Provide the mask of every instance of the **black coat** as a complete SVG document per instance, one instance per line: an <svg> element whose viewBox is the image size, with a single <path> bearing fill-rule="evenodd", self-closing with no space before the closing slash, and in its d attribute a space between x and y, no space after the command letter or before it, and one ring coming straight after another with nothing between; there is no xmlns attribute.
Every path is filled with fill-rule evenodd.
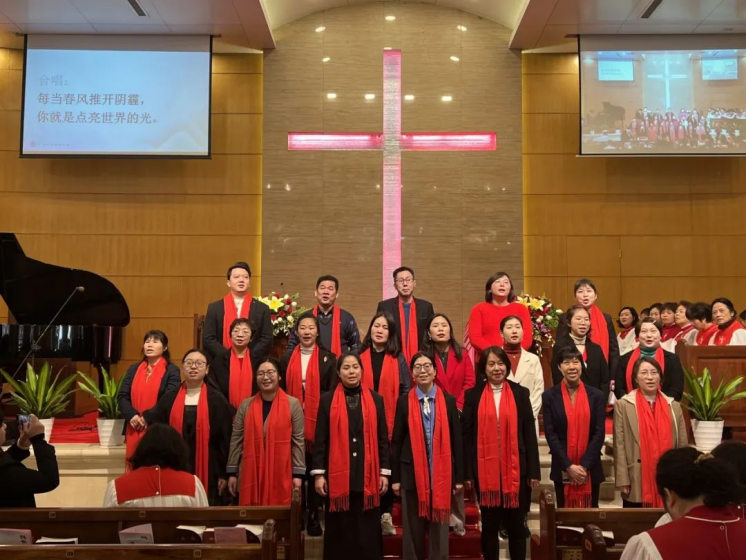
<svg viewBox="0 0 746 560"><path fill-rule="evenodd" d="M409 394L398 397L392 439L392 483L401 483L401 490L416 490L413 455L408 421L409 409ZM441 391L445 399L447 417L450 435L452 464L452 486L464 483L464 464L461 427L455 398L438 387L437 391ZM425 438L424 427L423 433L415 436ZM415 391L416 387L412 387L411 391ZM436 422L438 416L436 411Z"/></svg>
<svg viewBox="0 0 746 560"><path fill-rule="evenodd" d="M218 355L213 358L210 363L209 372L206 378L206 382L214 388L219 390L228 401L229 397L231 350L229 349L221 348ZM258 385L256 379L256 374L258 366L261 362L252 355L251 360L253 374L251 395L258 393Z"/></svg>
<svg viewBox="0 0 746 560"><path fill-rule="evenodd" d="M608 368L612 375L616 370L620 357L617 337L612 318L609 314L603 314L607 324L608 335L609 339L609 351ZM569 330L564 321L565 313L561 318L556 337L557 340L569 338Z"/></svg>
<svg viewBox="0 0 746 560"><path fill-rule="evenodd" d="M586 344L587 361L581 377L583 383L599 389L607 398L610 390L610 370L600 346L587 339ZM553 349L551 368L554 385L558 385L563 379L559 366L559 358L558 356L560 349L567 346L574 347L574 341L568 336L563 339L558 338Z"/></svg>
<svg viewBox="0 0 746 560"><path fill-rule="evenodd" d="M434 314L434 310L432 305L429 301L417 298L413 298L415 303L418 337L418 348L422 347L428 322ZM378 302L377 313L383 311L390 313L393 317L402 347L405 339L400 321L399 304L399 297L389 299Z"/></svg>
<svg viewBox="0 0 746 560"><path fill-rule="evenodd" d="M143 415L146 411L137 411L132 404L131 391L135 375L141 362L130 366L125 374L125 378L122 383L118 397L121 412L125 420L125 427L135 415ZM166 393L179 387L181 383L180 370L175 364L169 362L161 382L158 394L158 400L159 402Z"/></svg>
<svg viewBox="0 0 746 560"><path fill-rule="evenodd" d="M249 310L249 319L252 326L252 339L249 346L253 359L262 360L269 355L273 342L273 332L269 307L265 304L252 298ZM223 342L223 323L225 316L223 299L209 304L205 317L203 332L203 349L208 353L211 360L216 359L220 354L220 349L224 349Z"/></svg>
<svg viewBox="0 0 746 560"><path fill-rule="evenodd" d="M573 464L567 455L567 433L568 427L561 385L556 385L542 394L543 418L544 428L551 455L551 462L550 479L562 483L562 473ZM588 398L590 413L590 424L588 445L585 453L581 459L579 464L590 472L592 484L599 484L605 480L601 460L601 453L605 437L605 415L606 397L597 389L588 385L584 385Z"/></svg>
<svg viewBox="0 0 746 560"><path fill-rule="evenodd" d="M341 308L339 309L340 343L342 352L351 351L358 351L360 346L360 333L355 319L352 314ZM331 345L333 333L332 327L333 311L326 315L319 311L319 323L320 329L318 342L320 346L331 351ZM313 307L300 316L296 322L296 326L291 333L288 342L287 351L290 352L300 343L297 333L297 325L303 317L313 316Z"/></svg>
<svg viewBox="0 0 746 560"><path fill-rule="evenodd" d="M520 475L522 480L521 507L527 507L529 498L528 483L530 479L540 480L541 477L537 438L533 410L531 406L529 390L510 380L506 380L512 391L515 401L518 420L518 445L520 468ZM461 416L461 422L463 434L463 446L465 479L473 481L478 493L479 486L477 459L478 411L483 391L492 391L490 383L482 383L465 392L464 405Z"/></svg>
<svg viewBox="0 0 746 560"><path fill-rule="evenodd" d="M679 357L675 354L664 350L664 364L661 364L664 369L661 384L661 391L678 402L682 399L684 388L684 375L682 366ZM633 352L628 352L621 357L616 373L615 382L615 394L618 399L632 390L632 388L627 388L626 371Z"/></svg>
<svg viewBox="0 0 746 560"><path fill-rule="evenodd" d="M47 443L43 434L32 437L31 441L38 470L29 469L21 462L30 456L29 450L22 450L15 443L5 451L0 451L0 508L31 508L36 507L35 494L50 492L59 486L59 471L54 447Z"/></svg>
<svg viewBox="0 0 746 560"><path fill-rule="evenodd" d="M317 352L319 368L320 392L322 395L330 390L334 386L337 375L336 365L337 359L333 353L319 346ZM281 374L280 385L283 390L287 390L287 371L292 351L288 351L282 356L281 363Z"/></svg>

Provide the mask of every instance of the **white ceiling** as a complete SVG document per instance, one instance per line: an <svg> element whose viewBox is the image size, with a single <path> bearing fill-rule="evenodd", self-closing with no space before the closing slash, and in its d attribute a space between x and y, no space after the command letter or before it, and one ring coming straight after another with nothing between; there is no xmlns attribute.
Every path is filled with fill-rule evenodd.
<svg viewBox="0 0 746 560"><path fill-rule="evenodd" d="M525 50L535 49L539 52L576 51L577 45L576 40L566 38L572 34L709 34L746 33L746 0L664 0L649 19L639 18L654 0L529 0L514 32L510 47Z"/></svg>

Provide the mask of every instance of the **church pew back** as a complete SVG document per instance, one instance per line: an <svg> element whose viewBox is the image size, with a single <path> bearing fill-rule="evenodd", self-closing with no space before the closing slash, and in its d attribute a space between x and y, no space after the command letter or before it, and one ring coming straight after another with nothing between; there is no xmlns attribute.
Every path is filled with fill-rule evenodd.
<svg viewBox="0 0 746 560"><path fill-rule="evenodd" d="M585 526L583 533L583 551L582 556L583 560L616 560L620 559L624 549L623 545L607 546L607 542L598 526L593 524L589 524Z"/></svg>

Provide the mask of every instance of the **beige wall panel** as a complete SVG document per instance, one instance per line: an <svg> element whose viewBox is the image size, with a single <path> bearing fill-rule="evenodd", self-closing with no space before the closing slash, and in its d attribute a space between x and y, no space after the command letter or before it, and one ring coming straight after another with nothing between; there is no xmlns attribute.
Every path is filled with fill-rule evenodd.
<svg viewBox="0 0 746 560"><path fill-rule="evenodd" d="M563 236L524 236L525 264L525 275L533 277L546 276L566 276L568 271L567 251L567 238Z"/></svg>
<svg viewBox="0 0 746 560"><path fill-rule="evenodd" d="M8 52L9 56L9 60L8 67L9 70L23 70L24 56L24 51L19 49L17 50L11 50Z"/></svg>
<svg viewBox="0 0 746 560"><path fill-rule="evenodd" d="M15 152L17 154L20 147L20 110L4 110L0 109L0 150L6 150Z"/></svg>
<svg viewBox="0 0 746 560"><path fill-rule="evenodd" d="M212 114L212 154L262 154L262 114Z"/></svg>
<svg viewBox="0 0 746 560"><path fill-rule="evenodd" d="M746 234L746 222L744 218L746 214L746 194L732 195L720 194L722 195L692 195L692 209L696 216L697 224L702 234Z"/></svg>
<svg viewBox="0 0 746 560"><path fill-rule="evenodd" d="M604 194L610 191L606 183L606 169L608 158L580 158L573 154L525 154L523 158L523 193L527 195L554 194L582 195L591 194ZM630 192L623 189L624 193Z"/></svg>
<svg viewBox="0 0 746 560"><path fill-rule="evenodd" d="M552 55L523 55L523 74L538 74L542 75L551 74L571 74L575 76L577 81L578 71L578 59L576 54L556 54Z"/></svg>
<svg viewBox="0 0 746 560"><path fill-rule="evenodd" d="M569 74L546 75L538 74L523 74L523 113L562 113L567 114L576 113L579 109L579 96L577 75ZM547 91L552 91L554 95L547 95Z"/></svg>
<svg viewBox="0 0 746 560"><path fill-rule="evenodd" d="M567 236L567 273L570 278L579 277L588 277L605 276L614 277L620 275L620 238L616 236Z"/></svg>
<svg viewBox="0 0 746 560"><path fill-rule="evenodd" d="M573 301L572 295L570 293L571 289L568 289L566 277L544 277L526 276L525 281L525 292L538 297L544 295L551 299L555 307L566 310Z"/></svg>
<svg viewBox="0 0 746 560"><path fill-rule="evenodd" d="M0 49L0 70L6 70L9 68L10 58L10 51L7 49Z"/></svg>
<svg viewBox="0 0 746 560"><path fill-rule="evenodd" d="M552 154L564 153L571 154L577 154L579 145L578 114L523 114L523 154L545 153Z"/></svg>
<svg viewBox="0 0 746 560"><path fill-rule="evenodd" d="M693 261L692 238L688 236L624 236L621 243L622 251L622 265L621 270L623 276L658 277L676 277L697 275L697 270L701 268L696 266Z"/></svg>
<svg viewBox="0 0 746 560"><path fill-rule="evenodd" d="M262 74L263 70L263 56L248 56L237 54L224 54L214 54L212 58L212 74Z"/></svg>
<svg viewBox="0 0 746 560"><path fill-rule="evenodd" d="M212 79L212 115L225 113L234 114L245 113L262 114L262 74L213 74Z"/></svg>
<svg viewBox="0 0 746 560"><path fill-rule="evenodd" d="M636 306L637 312L655 302L676 301L680 299L686 299L690 301L704 300L709 302L715 297L707 285L702 279L689 277L656 278L652 277L624 277L622 281L622 294L624 305Z"/></svg>
<svg viewBox="0 0 746 560"><path fill-rule="evenodd" d="M0 110L10 110L19 111L21 108L22 72L17 70L0 70Z"/></svg>
<svg viewBox="0 0 746 560"><path fill-rule="evenodd" d="M715 236L701 235L692 238L693 266L696 274L715 278L724 277L746 277L746 262L743 258L744 248L746 244L746 236Z"/></svg>
<svg viewBox="0 0 746 560"><path fill-rule="evenodd" d="M143 338L146 332L153 329L162 330L167 336L169 340L169 349L171 353L172 360L179 365L182 356L185 351L192 347L193 337L193 318L133 318L125 331L122 359L129 361L136 361L141 358Z"/></svg>

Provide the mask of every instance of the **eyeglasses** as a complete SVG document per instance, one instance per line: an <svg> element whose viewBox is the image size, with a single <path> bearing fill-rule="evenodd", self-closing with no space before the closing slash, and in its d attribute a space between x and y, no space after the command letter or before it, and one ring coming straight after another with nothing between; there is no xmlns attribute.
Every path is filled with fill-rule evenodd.
<svg viewBox="0 0 746 560"><path fill-rule="evenodd" d="M400 278L395 281L395 283L399 285L403 285L410 284L414 282L414 278Z"/></svg>
<svg viewBox="0 0 746 560"><path fill-rule="evenodd" d="M639 371L637 375L639 376L653 378L660 375L658 371Z"/></svg>
<svg viewBox="0 0 746 560"><path fill-rule="evenodd" d="M256 375L257 379L261 379L266 378L270 379L277 375L277 371L273 370L268 370L264 371L258 371Z"/></svg>
<svg viewBox="0 0 746 560"><path fill-rule="evenodd" d="M424 364L420 365L415 365L413 369L414 372L423 372L427 373L431 371L432 371L433 367L432 364Z"/></svg>
<svg viewBox="0 0 746 560"><path fill-rule="evenodd" d="M183 362L183 365L188 368L193 367L201 368L207 365L207 362L203 360L187 360Z"/></svg>

